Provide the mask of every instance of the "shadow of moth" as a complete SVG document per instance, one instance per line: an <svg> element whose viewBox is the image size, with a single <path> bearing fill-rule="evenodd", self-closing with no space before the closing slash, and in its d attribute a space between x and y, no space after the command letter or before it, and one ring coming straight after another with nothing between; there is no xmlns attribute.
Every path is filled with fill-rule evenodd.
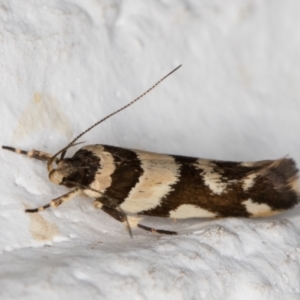
<svg viewBox="0 0 300 300"><path fill-rule="evenodd" d="M261 217L270 216L293 207L299 202L298 171L294 160L290 158L285 158L252 162L234 162L211 160L183 156L162 154L98 144L85 146L80 149L70 158L64 158L67 151L79 138L96 126L139 100L180 67L179 66L161 79L147 91L126 105L97 122L79 135L65 147L54 155L36 150L26 151L6 146L1 148L47 162L50 181L55 184L67 186L71 191L36 209L26 209L27 213L35 213L51 207L55 208L76 196L84 194L94 199L94 206L102 210L115 219L125 224L131 233L130 226L125 214L136 214L140 216L151 216L172 218L176 219L183 218L242 217ZM137 222L136 226L148 231L166 234L176 234L176 232L147 227Z"/></svg>

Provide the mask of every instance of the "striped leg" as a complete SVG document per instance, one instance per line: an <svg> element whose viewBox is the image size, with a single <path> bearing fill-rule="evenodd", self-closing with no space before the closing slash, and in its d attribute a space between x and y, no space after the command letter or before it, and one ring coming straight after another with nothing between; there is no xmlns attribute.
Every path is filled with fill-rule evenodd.
<svg viewBox="0 0 300 300"><path fill-rule="evenodd" d="M59 197L55 199L51 200L51 202L43 206L33 209L26 209L25 212L29 213L33 213L37 212L42 211L50 207L54 207L55 208L67 201L70 200L77 195L80 194L81 190L80 189L76 189L72 191Z"/></svg>
<svg viewBox="0 0 300 300"><path fill-rule="evenodd" d="M32 149L34 150L27 151L7 146L2 146L2 149L8 150L16 153L25 155L31 158L37 159L43 161L48 161L52 156L51 154L44 152L36 150Z"/></svg>
<svg viewBox="0 0 300 300"><path fill-rule="evenodd" d="M106 213L112 217L116 220L123 223L128 231L129 231L130 236L132 237L131 226L128 221L126 214L121 211L111 207L104 205L97 199L95 199L94 203L94 207L102 210Z"/></svg>
<svg viewBox="0 0 300 300"><path fill-rule="evenodd" d="M155 229L138 223L141 219L142 218L133 217L127 218L125 214L117 209L113 208L107 206L102 204L98 199L95 199L94 203L94 207L102 209L105 212L118 221L122 222L125 226L126 228L129 232L130 236L132 236L130 227L137 227L153 233L165 234L172 235L176 235L177 233L173 231L169 231L165 230Z"/></svg>

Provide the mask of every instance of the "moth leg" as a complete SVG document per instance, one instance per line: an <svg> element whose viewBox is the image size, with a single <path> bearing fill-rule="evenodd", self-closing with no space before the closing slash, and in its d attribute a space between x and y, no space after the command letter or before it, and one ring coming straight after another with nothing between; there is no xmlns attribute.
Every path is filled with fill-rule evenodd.
<svg viewBox="0 0 300 300"><path fill-rule="evenodd" d="M33 209L26 209L25 212L29 213L33 213L37 212L42 211L50 207L54 207L55 208L67 201L70 200L81 192L80 189L76 189L72 191L59 197L55 199L51 200L51 202L43 206Z"/></svg>
<svg viewBox="0 0 300 300"><path fill-rule="evenodd" d="M106 213L118 221L123 222L127 219L126 218L124 214L116 209L105 205L101 203L101 202L96 199L94 202L94 206L95 208L99 208L103 210Z"/></svg>
<svg viewBox="0 0 300 300"><path fill-rule="evenodd" d="M110 207L101 203L100 200L96 199L95 199L94 203L94 207L102 210L106 213L112 217L116 220L124 224L126 228L129 232L130 236L132 237L131 229L131 225L128 221L127 216L121 211L115 208Z"/></svg>
<svg viewBox="0 0 300 300"><path fill-rule="evenodd" d="M122 222L126 226L127 230L131 231L130 230L130 227L137 227L153 233L167 234L172 235L176 235L177 233L173 231L162 230L160 229L155 229L138 223L141 219L142 218L132 217L128 218L128 220L126 220L126 215L120 211L114 208L112 208L102 204L97 198L94 202L94 207L102 209L105 212L118 221Z"/></svg>
<svg viewBox="0 0 300 300"><path fill-rule="evenodd" d="M43 161L48 161L53 155L48 153L36 150L32 149L34 150L27 151L15 148L8 146L2 146L2 149L8 150L14 152L18 154L22 154L27 156L30 158L32 158Z"/></svg>
<svg viewBox="0 0 300 300"><path fill-rule="evenodd" d="M177 235L177 232L173 231L171 231L159 229L152 228L141 224L137 224L137 228L138 227L145 230L150 232L155 233L170 235Z"/></svg>

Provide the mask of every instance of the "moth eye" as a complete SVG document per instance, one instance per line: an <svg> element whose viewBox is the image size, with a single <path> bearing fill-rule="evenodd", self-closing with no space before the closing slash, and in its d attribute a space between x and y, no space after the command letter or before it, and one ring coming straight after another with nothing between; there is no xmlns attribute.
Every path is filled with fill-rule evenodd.
<svg viewBox="0 0 300 300"><path fill-rule="evenodd" d="M72 188L77 186L75 184L67 183L63 183L60 185L63 185L67 187L68 188Z"/></svg>
<svg viewBox="0 0 300 300"><path fill-rule="evenodd" d="M67 187L68 188L72 188L77 186L75 182L74 183L69 181L65 179L64 178L60 184L61 185L63 185Z"/></svg>

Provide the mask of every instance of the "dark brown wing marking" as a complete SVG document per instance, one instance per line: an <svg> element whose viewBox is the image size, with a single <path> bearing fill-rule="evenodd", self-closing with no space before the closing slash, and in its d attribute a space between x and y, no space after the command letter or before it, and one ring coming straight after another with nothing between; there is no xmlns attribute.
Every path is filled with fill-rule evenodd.
<svg viewBox="0 0 300 300"><path fill-rule="evenodd" d="M133 151L128 149L121 148L105 145L103 145L105 151L109 152L113 156L116 168L114 172L111 176L112 180L111 186L107 188L104 195L109 197L115 199L115 203L107 203L107 199L105 197L101 200L103 204L106 204L113 207L119 206L127 197L132 189L139 181L140 176L142 175L143 171L140 160L137 158L137 154Z"/></svg>

